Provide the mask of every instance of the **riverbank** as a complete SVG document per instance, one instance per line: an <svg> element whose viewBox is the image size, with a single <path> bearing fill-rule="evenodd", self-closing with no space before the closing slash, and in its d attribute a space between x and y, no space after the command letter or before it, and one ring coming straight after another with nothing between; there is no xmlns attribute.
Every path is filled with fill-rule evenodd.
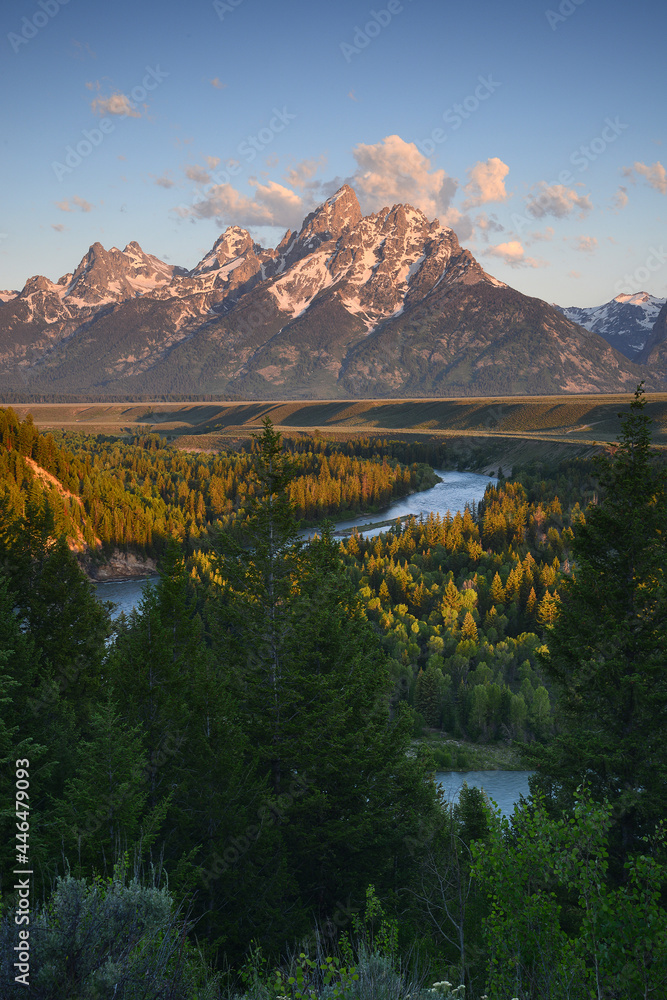
<svg viewBox="0 0 667 1000"><path fill-rule="evenodd" d="M480 744L451 738L437 730L428 730L420 737L416 737L412 742L416 751L421 745L427 746L432 752L438 771L455 771L460 772L489 770L520 771L525 769L525 764L521 761L518 751L508 743Z"/></svg>
<svg viewBox="0 0 667 1000"><path fill-rule="evenodd" d="M386 527L388 528L396 525L399 521L402 525L416 515L403 515L399 517L376 522L372 522L359 526L344 528L335 532L337 537L347 537L357 532L363 533L364 530L374 530Z"/></svg>
<svg viewBox="0 0 667 1000"><path fill-rule="evenodd" d="M155 558L141 556L135 553L114 550L106 561L97 561L89 552L79 557L79 562L88 579L95 583L122 582L141 579L146 579L157 575L157 562Z"/></svg>

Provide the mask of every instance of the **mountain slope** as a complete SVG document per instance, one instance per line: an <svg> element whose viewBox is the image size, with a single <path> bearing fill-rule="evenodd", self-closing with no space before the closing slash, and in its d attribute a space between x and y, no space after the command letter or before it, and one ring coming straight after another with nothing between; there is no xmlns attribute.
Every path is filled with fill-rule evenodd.
<svg viewBox="0 0 667 1000"><path fill-rule="evenodd" d="M642 352L641 361L648 366L667 383L667 300L659 312L652 330Z"/></svg>
<svg viewBox="0 0 667 1000"><path fill-rule="evenodd" d="M352 396L369 394L373 384L386 383L393 395L483 395L524 393L603 392L633 388L640 375L639 369L605 344L601 338L566 320L557 310L541 300L525 296L512 289L480 285L456 285L433 296L409 314L386 324L350 353L343 382Z"/></svg>

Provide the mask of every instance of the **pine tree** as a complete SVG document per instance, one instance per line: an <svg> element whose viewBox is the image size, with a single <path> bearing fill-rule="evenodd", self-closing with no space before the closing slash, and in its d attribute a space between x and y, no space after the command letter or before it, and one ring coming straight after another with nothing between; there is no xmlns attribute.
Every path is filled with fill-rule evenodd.
<svg viewBox="0 0 667 1000"><path fill-rule="evenodd" d="M549 655L544 658L544 668L559 685L563 731L552 746L534 754L540 773L533 786L550 793L556 802L569 803L578 785L586 781L597 801L607 798L613 804L616 829L616 848L622 858L637 844L637 838L651 830L656 821L667 814L667 627L666 547L667 531L667 472L664 464L650 449L651 438L642 384L622 422L620 442L612 459L602 460L600 482L606 492L601 503L586 510L586 523L579 526L574 544L575 572L560 588L559 614L548 634Z"/></svg>
<svg viewBox="0 0 667 1000"><path fill-rule="evenodd" d="M426 671L419 671L415 692L415 708L423 716L427 726L434 728L439 725L441 714L440 704L441 682L441 671L433 667L428 667Z"/></svg>
<svg viewBox="0 0 667 1000"><path fill-rule="evenodd" d="M390 723L391 686L387 663L374 630L327 527L306 548L298 543L297 523L289 500L290 464L281 451L281 440L267 419L256 450L255 499L247 506L246 548L235 548L228 537L219 543L219 573L226 583L215 598L216 655L229 691L237 695L242 725L251 733L260 765L275 800L289 802L278 822L280 837L274 864L285 867L292 884L285 892L285 905L293 906L295 924L305 917L305 907L323 917L334 911L338 900L361 895L370 881L388 891L411 861L404 840L413 830L416 814L434 809L434 790L421 780L422 765L406 756L411 734L408 716L402 712Z"/></svg>
<svg viewBox="0 0 667 1000"><path fill-rule="evenodd" d="M478 638L478 633L477 626L470 611L468 611L465 616L461 629L461 635L464 640L469 639L476 642Z"/></svg>
<svg viewBox="0 0 667 1000"><path fill-rule="evenodd" d="M559 609L559 602L556 594L551 594L547 588L543 598L539 603L537 611L537 619L543 626L546 630L552 629L558 617Z"/></svg>
<svg viewBox="0 0 667 1000"><path fill-rule="evenodd" d="M34 650L29 636L22 631L13 611L13 598L6 579L0 573L0 792L5 803L12 803L3 810L3 836L0 845L0 862L7 873L18 867L16 861L17 833L30 830L25 842L30 845L27 856L38 863L44 858L43 826L39 819L36 823L28 811L20 816L15 815L17 760L27 760L31 780L44 780L48 774L48 760L51 749L33 740L35 726L28 729L23 711L17 711L17 702L25 707L26 691L30 692L33 672ZM1 887L6 893L11 884L10 879L4 879ZM29 824L22 831L16 822Z"/></svg>
<svg viewBox="0 0 667 1000"><path fill-rule="evenodd" d="M76 768L65 783L63 799L58 803L56 823L62 838L62 849L76 876L88 875L94 869L111 874L114 865L126 850L130 850L140 841L141 821L148 793L147 757L143 748L139 727L129 727L123 720L113 699L112 691L108 690L98 710L93 713L89 728L89 738L81 741L77 747Z"/></svg>
<svg viewBox="0 0 667 1000"><path fill-rule="evenodd" d="M492 583L491 592L493 604L503 604L505 600L505 591L499 573L496 571Z"/></svg>

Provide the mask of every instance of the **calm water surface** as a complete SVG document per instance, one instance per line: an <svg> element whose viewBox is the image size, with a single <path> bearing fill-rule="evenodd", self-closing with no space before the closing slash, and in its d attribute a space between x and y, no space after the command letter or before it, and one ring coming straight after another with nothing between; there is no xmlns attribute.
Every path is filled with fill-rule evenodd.
<svg viewBox="0 0 667 1000"><path fill-rule="evenodd" d="M482 788L487 794L499 807L503 815L510 815L521 796L528 797L529 793L529 778L533 772L529 771L512 771L485 770L466 772L440 772L436 773L436 779L445 792L445 797L449 802L457 799L464 782L470 787Z"/></svg>
<svg viewBox="0 0 667 1000"><path fill-rule="evenodd" d="M468 472L447 471L435 469L442 482L428 490L410 495L392 504L385 510L372 515L366 515L337 523L337 530L354 527L358 527L366 537L373 537L388 528L380 528L363 531L363 526L374 522L397 518L407 515L414 515L418 518L422 515L426 518L432 512L443 516L449 511L452 516L458 511L464 511L466 504L476 503L481 500L488 485L498 483L496 478Z"/></svg>
<svg viewBox="0 0 667 1000"><path fill-rule="evenodd" d="M115 607L111 618L116 618L122 611L127 615L137 606L141 598L144 588L150 579L157 579L153 578L141 578L123 581L114 581L94 584L98 599L102 601L112 601Z"/></svg>

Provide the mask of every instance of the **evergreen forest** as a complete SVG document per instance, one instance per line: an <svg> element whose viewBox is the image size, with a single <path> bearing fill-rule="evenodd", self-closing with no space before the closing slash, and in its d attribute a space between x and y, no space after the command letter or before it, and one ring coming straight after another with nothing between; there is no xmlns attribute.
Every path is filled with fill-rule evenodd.
<svg viewBox="0 0 667 1000"><path fill-rule="evenodd" d="M461 464L449 443L278 434L268 419L253 440L214 454L183 452L154 434L128 438L43 433L8 409L0 410L0 811L0 996L60 1000L432 1000L467 997L471 1000L629 1000L667 996L667 462L653 446L642 385L624 416L619 442L598 459L527 463L490 482L481 503L461 511L395 523L376 536L333 537L335 519L383 510L391 501L436 484L434 469ZM530 794L505 818L479 789L465 787L456 804L444 800L435 772L466 768L470 748L510 746L532 776ZM119 552L155 561L159 570L133 613L113 618L89 579L94 569ZM30 872L29 916L21 872ZM29 954L29 990L20 972Z"/></svg>

